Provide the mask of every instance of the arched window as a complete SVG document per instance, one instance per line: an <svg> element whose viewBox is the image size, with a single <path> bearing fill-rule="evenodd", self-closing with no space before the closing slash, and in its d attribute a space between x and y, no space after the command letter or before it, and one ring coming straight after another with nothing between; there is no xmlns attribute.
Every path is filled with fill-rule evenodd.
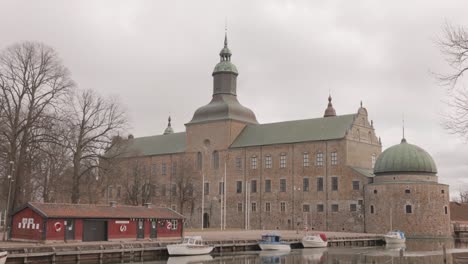
<svg viewBox="0 0 468 264"><path fill-rule="evenodd" d="M197 169L200 170L202 169L202 154L203 153L199 152L197 154Z"/></svg>
<svg viewBox="0 0 468 264"><path fill-rule="evenodd" d="M448 214L448 207L446 206L444 206L444 210L445 214Z"/></svg>
<svg viewBox="0 0 468 264"><path fill-rule="evenodd" d="M218 151L214 151L212 155L213 157L213 167L214 169L218 169L219 167L219 155Z"/></svg>

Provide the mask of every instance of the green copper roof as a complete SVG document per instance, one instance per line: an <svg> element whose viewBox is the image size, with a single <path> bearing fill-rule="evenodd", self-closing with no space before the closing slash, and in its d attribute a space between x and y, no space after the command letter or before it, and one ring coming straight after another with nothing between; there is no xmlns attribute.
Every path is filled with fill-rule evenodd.
<svg viewBox="0 0 468 264"><path fill-rule="evenodd" d="M229 61L220 61L215 67L213 71L213 74L217 73L226 72L231 72L236 74L237 75L238 75L238 71L235 65Z"/></svg>
<svg viewBox="0 0 468 264"><path fill-rule="evenodd" d="M408 144L404 138L400 144L392 146L384 151L378 158L375 164L374 171L376 175L387 173L403 173L407 172L428 173L434 174L438 172L434 161L430 155L424 150L416 145Z"/></svg>
<svg viewBox="0 0 468 264"><path fill-rule="evenodd" d="M300 120L266 124L252 125L247 125L231 146L231 148L235 148L251 146L255 146L279 144L300 142L326 140L343 138L345 136L346 132L352 125L355 115L351 113L350 115L346 115L323 118Z"/></svg>
<svg viewBox="0 0 468 264"><path fill-rule="evenodd" d="M186 135L185 131L180 133L175 133L164 135L160 135L130 139L127 142L127 146L125 149L125 153L122 157L146 156L166 154L181 153L185 151L186 147Z"/></svg>

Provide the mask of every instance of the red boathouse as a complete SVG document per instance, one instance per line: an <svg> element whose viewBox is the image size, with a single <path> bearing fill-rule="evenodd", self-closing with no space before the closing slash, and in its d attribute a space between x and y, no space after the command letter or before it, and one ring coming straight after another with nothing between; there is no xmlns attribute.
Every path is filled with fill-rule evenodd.
<svg viewBox="0 0 468 264"><path fill-rule="evenodd" d="M106 241L127 239L132 240L143 239L177 238L182 237L184 216L168 208L157 208L150 205L142 206L136 206L118 205L114 203L107 205L79 204L37 203L30 202L19 209L13 214L11 233L11 239L16 240L45 241Z"/></svg>

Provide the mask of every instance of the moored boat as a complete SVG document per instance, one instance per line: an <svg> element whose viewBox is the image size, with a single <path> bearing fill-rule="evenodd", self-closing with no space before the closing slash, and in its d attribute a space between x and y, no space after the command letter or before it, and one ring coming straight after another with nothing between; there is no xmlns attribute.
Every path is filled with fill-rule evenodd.
<svg viewBox="0 0 468 264"><path fill-rule="evenodd" d="M302 238L302 244L304 248L316 248L327 247L328 243L326 235L323 233L319 233L321 234L315 234L307 235Z"/></svg>
<svg viewBox="0 0 468 264"><path fill-rule="evenodd" d="M281 241L281 236L277 234L264 234L263 236L262 234L262 239L259 243L259 247L263 250L278 250L287 251L291 250L290 244L286 242Z"/></svg>
<svg viewBox="0 0 468 264"><path fill-rule="evenodd" d="M406 239L404 233L404 232L398 230L394 230L389 232L385 235L384 236L386 244L400 244L405 243Z"/></svg>
<svg viewBox="0 0 468 264"><path fill-rule="evenodd" d="M191 236L187 237L184 237L183 241L179 244L175 244L167 245L167 248L169 255L175 256L176 255L180 256L197 255L209 254L213 249L213 247L204 244L202 239L201 236Z"/></svg>
<svg viewBox="0 0 468 264"><path fill-rule="evenodd" d="M0 264L4 264L6 262L7 256L7 251L3 251L5 252L0 252Z"/></svg>

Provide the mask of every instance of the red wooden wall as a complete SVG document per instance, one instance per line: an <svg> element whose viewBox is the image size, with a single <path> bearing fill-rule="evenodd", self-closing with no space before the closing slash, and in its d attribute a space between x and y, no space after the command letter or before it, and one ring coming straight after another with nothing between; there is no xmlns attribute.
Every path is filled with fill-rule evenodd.
<svg viewBox="0 0 468 264"><path fill-rule="evenodd" d="M11 235L13 239L41 240L42 240L43 228L43 218L38 214L29 208L25 208L17 213L13 216L13 221L11 229Z"/></svg>

